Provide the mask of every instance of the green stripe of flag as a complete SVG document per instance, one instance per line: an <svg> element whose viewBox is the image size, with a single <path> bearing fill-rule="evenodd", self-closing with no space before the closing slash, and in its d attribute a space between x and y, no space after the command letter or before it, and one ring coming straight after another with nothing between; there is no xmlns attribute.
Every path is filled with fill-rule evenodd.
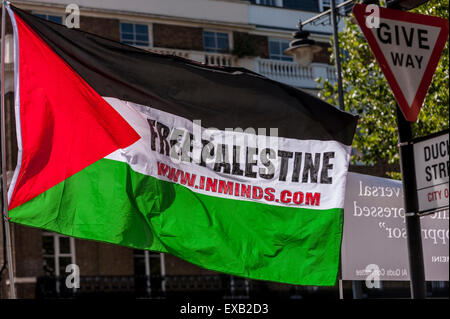
<svg viewBox="0 0 450 319"><path fill-rule="evenodd" d="M10 217L13 222L41 228L71 236L107 242L137 248L170 253L205 268L251 278L305 285L335 285L342 233L343 209L319 210L276 206L246 201L222 198L196 193L181 185L159 180L153 177L134 172L126 163L106 159L102 159L29 201L10 211Z"/></svg>

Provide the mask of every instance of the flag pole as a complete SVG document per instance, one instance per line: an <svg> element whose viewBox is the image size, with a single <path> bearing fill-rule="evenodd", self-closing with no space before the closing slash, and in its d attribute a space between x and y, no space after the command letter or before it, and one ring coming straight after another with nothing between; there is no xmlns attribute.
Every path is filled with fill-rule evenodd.
<svg viewBox="0 0 450 319"><path fill-rule="evenodd" d="M1 33L1 164L2 186L2 215L5 226L6 249L7 253L8 268L10 292L10 299L16 299L16 295L14 277L14 271L12 257L12 250L10 226L8 215L8 206L7 183L6 154L6 139L5 108L5 75L4 77L5 69L5 19L6 11L5 9L6 1L2 1L2 10Z"/></svg>

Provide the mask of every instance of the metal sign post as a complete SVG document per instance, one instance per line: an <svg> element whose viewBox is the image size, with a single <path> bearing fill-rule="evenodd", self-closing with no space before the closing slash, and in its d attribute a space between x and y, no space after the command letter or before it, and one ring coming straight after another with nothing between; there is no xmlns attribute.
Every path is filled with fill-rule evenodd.
<svg viewBox="0 0 450 319"><path fill-rule="evenodd" d="M411 143L412 135L411 123L405 119L400 109L397 104L397 119L399 144L404 200L406 231L410 274L411 290L411 297L414 299L422 299L426 298L426 287L424 265L420 217L418 214L418 204L416 182L414 159L413 146Z"/></svg>

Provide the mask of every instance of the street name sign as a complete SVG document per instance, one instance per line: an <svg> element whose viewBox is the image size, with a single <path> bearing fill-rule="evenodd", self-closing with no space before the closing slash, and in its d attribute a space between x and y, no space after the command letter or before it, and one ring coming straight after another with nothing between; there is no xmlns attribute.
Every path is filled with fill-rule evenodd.
<svg viewBox="0 0 450 319"><path fill-rule="evenodd" d="M416 182L418 197L418 204L419 212L423 213L429 211L438 210L449 206L449 172L450 168L449 153L449 130L445 130L431 135L413 140L414 160L416 176Z"/></svg>
<svg viewBox="0 0 450 319"><path fill-rule="evenodd" d="M415 122L426 95L436 68L448 37L449 27L448 20L442 18L379 7L372 5L356 4L353 9L354 15L390 86L406 120L410 122Z"/></svg>

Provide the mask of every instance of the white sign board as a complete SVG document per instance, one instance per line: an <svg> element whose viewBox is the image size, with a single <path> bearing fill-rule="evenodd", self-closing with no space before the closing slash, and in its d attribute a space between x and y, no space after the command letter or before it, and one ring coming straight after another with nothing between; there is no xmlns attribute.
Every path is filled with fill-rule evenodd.
<svg viewBox="0 0 450 319"><path fill-rule="evenodd" d="M374 274L374 267L378 269L379 279L389 281L405 281L410 279L408 261L408 253L406 237L405 212L403 200L403 193L401 181L348 172L344 213L344 231L341 254L342 280L366 280L370 274ZM449 281L449 213L448 209L420 217L425 271L426 281Z"/></svg>
<svg viewBox="0 0 450 319"><path fill-rule="evenodd" d="M436 134L413 141L416 178L416 182L418 197L419 212L425 212L440 209L449 206L449 175L450 171L449 152L449 131L447 130Z"/></svg>

